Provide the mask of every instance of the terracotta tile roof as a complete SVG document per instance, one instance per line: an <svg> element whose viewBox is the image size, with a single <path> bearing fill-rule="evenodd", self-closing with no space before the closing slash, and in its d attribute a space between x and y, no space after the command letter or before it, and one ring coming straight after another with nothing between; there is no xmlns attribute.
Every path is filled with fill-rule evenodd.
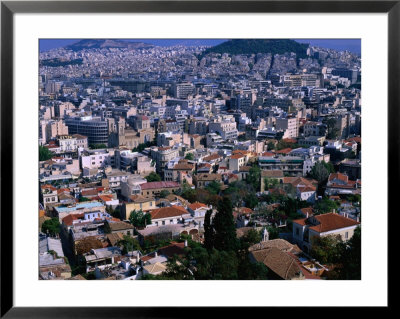
<svg viewBox="0 0 400 319"><path fill-rule="evenodd" d="M215 154L212 154L203 158L203 160L207 162L208 161L216 160L222 157L217 153L213 153Z"/></svg>
<svg viewBox="0 0 400 319"><path fill-rule="evenodd" d="M286 252L301 253L301 249L296 245L294 245L287 241L283 239L275 239L261 242L253 245L249 247L249 251L253 251L265 249L274 247L284 252Z"/></svg>
<svg viewBox="0 0 400 319"><path fill-rule="evenodd" d="M180 184L176 182L172 181L160 181L158 182L149 182L141 184L140 186L142 190L152 189L169 188L180 187Z"/></svg>
<svg viewBox="0 0 400 319"><path fill-rule="evenodd" d="M201 165L200 163L198 167L199 169L204 167L209 168L213 167L210 165L212 164L206 163L201 163Z"/></svg>
<svg viewBox="0 0 400 319"><path fill-rule="evenodd" d="M292 150L292 148L287 148L283 149L275 152L278 154L287 154L291 152Z"/></svg>
<svg viewBox="0 0 400 319"><path fill-rule="evenodd" d="M297 140L296 139L286 138L287 139L282 139L283 142L292 143L297 143Z"/></svg>
<svg viewBox="0 0 400 319"><path fill-rule="evenodd" d="M314 213L314 209L311 207L306 207L308 208L303 208L299 210L303 213L304 216L309 217L313 215Z"/></svg>
<svg viewBox="0 0 400 319"><path fill-rule="evenodd" d="M233 149L232 154L239 154L246 155L250 153L250 151L242 150L234 150Z"/></svg>
<svg viewBox="0 0 400 319"><path fill-rule="evenodd" d="M283 179L283 183L286 184L290 184L294 187L303 186L312 187L316 186L318 182L312 179L309 179L301 177L284 177Z"/></svg>
<svg viewBox="0 0 400 319"><path fill-rule="evenodd" d="M128 230L132 229L133 231L133 225L130 225L132 224L125 222L120 221L116 222L110 222L109 224L111 231L115 231Z"/></svg>
<svg viewBox="0 0 400 319"><path fill-rule="evenodd" d="M208 206L202 203L199 202L195 202L193 203L189 205L188 204L188 208L192 209L194 211L198 209L198 208L202 208L203 207L207 208Z"/></svg>
<svg viewBox="0 0 400 319"><path fill-rule="evenodd" d="M176 170L192 170L194 169L194 165L187 163L179 163L175 165L173 169Z"/></svg>
<svg viewBox="0 0 400 319"><path fill-rule="evenodd" d="M58 190L56 188L51 185L47 184L44 185L43 186L42 184L41 189L49 189L53 191Z"/></svg>
<svg viewBox="0 0 400 319"><path fill-rule="evenodd" d="M82 190L81 193L82 196L96 196L98 195L98 191L96 189L93 189L89 190Z"/></svg>
<svg viewBox="0 0 400 319"><path fill-rule="evenodd" d="M150 198L144 197L140 195L131 195L129 198L133 201L131 202L138 203L142 203L147 202L154 201L154 198Z"/></svg>
<svg viewBox="0 0 400 319"><path fill-rule="evenodd" d="M251 209L247 207L239 207L241 208L237 208L236 211L240 214L252 214L254 211Z"/></svg>
<svg viewBox="0 0 400 319"><path fill-rule="evenodd" d="M233 159L238 159L246 157L244 156L246 155L238 154L234 154L233 156L232 154L230 158Z"/></svg>
<svg viewBox="0 0 400 319"><path fill-rule="evenodd" d="M188 214L187 210L184 208L180 206L172 206L170 207L165 207L153 210L150 212L152 220L157 219L159 219L172 217L176 217L180 216L184 214Z"/></svg>
<svg viewBox="0 0 400 319"><path fill-rule="evenodd" d="M346 183L349 181L348 178L348 176L344 174L340 173L331 173L329 176L328 181L331 181L337 179Z"/></svg>
<svg viewBox="0 0 400 319"><path fill-rule="evenodd" d="M99 195L98 197L104 202L111 201L114 199L112 195Z"/></svg>
<svg viewBox="0 0 400 319"><path fill-rule="evenodd" d="M314 225L310 224L310 220L306 218L302 219L293 220L293 224L294 223L304 226L305 225L310 225L309 228L317 232L321 233L336 230L347 227L355 226L361 224L354 220L340 215L335 213L326 213L328 214L323 214L311 217L316 219L319 223L318 225Z"/></svg>
<svg viewBox="0 0 400 319"><path fill-rule="evenodd" d="M70 190L67 188L61 188L57 190L57 194L60 194L66 192L66 193L70 193Z"/></svg>
<svg viewBox="0 0 400 319"><path fill-rule="evenodd" d="M361 137L354 137L350 138L348 138L348 139L344 141L346 142L352 142L361 143Z"/></svg>
<svg viewBox="0 0 400 319"><path fill-rule="evenodd" d="M262 152L262 156L270 157L275 156L275 153L271 152L264 152L263 154Z"/></svg>
<svg viewBox="0 0 400 319"><path fill-rule="evenodd" d="M84 217L84 213L80 213L82 214L70 214L65 217L62 219L62 223L66 225L67 226L71 226L73 225L73 221L76 220L80 219Z"/></svg>
<svg viewBox="0 0 400 319"><path fill-rule="evenodd" d="M315 192L316 191L316 187L314 186L299 186L298 189L301 193L306 192L313 192L313 191Z"/></svg>
<svg viewBox="0 0 400 319"><path fill-rule="evenodd" d="M300 277L302 274L301 270L295 259L288 254L282 251L275 247L274 247L253 251L250 253L256 261L263 263L271 270L282 279L289 280Z"/></svg>
<svg viewBox="0 0 400 319"><path fill-rule="evenodd" d="M173 242L169 245L163 247L158 250L158 253L163 255L167 257L172 257L175 255L181 256L185 254L184 249L184 242L181 243Z"/></svg>

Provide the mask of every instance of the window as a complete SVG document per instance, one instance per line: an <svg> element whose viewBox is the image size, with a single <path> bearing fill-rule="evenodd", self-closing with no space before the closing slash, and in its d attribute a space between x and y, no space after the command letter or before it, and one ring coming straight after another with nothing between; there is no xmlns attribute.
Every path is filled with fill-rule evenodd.
<svg viewBox="0 0 400 319"><path fill-rule="evenodd" d="M345 235L345 239L348 239L348 232L346 232Z"/></svg>
<svg viewBox="0 0 400 319"><path fill-rule="evenodd" d="M165 225L165 221L162 221L162 225Z"/></svg>
<svg viewBox="0 0 400 319"><path fill-rule="evenodd" d="M171 225L173 223L173 219L171 219L170 221Z"/></svg>
<svg viewBox="0 0 400 319"><path fill-rule="evenodd" d="M299 230L300 229L296 228L296 235L299 236Z"/></svg>

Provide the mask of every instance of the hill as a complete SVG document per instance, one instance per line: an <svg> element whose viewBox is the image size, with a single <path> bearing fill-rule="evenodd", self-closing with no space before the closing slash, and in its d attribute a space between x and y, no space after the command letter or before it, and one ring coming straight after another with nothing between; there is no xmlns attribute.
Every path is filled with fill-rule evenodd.
<svg viewBox="0 0 400 319"><path fill-rule="evenodd" d="M234 55L243 54L272 53L272 55L277 54L281 54L288 53L292 52L296 54L298 58L302 58L306 57L306 52L309 45L296 42L297 41L286 39L233 39L235 40L230 40L208 49L203 52L203 56L207 54L212 52L221 54L226 53Z"/></svg>
<svg viewBox="0 0 400 319"><path fill-rule="evenodd" d="M130 42L121 40L107 39L85 39L73 44L64 47L65 49L75 51L79 51L85 49L90 49L113 48L117 48L138 49L146 49L154 47L154 45L140 42Z"/></svg>

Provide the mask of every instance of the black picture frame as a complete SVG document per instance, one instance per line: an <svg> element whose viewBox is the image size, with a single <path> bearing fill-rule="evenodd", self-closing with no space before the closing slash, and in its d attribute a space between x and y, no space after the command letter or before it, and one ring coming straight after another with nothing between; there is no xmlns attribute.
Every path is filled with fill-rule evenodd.
<svg viewBox="0 0 400 319"><path fill-rule="evenodd" d="M399 161L400 127L397 122L399 120L400 90L400 0L392 1L328 1L260 1L1 1L1 186L0 190L1 198L1 317L8 318L116 318L134 317L147 318L165 317L170 318L189 316L188 309L172 307L168 308L96 307L63 307L19 308L13 306L13 247L11 239L13 235L13 222L12 218L13 204L9 199L13 197L13 60L13 19L15 13L125 13L129 12L144 13L187 13L191 12L206 13L244 12L249 13L263 12L268 13L388 13L388 110L390 115L388 119L389 146L388 151L388 165L390 173L388 177L388 199L389 209L397 210L394 201L396 197L395 188L391 187L399 177L398 165ZM213 310L215 315L224 315L227 311L221 307ZM249 310L245 308L235 310L235 313L245 315ZM388 310L391 304L389 297L388 306L379 310ZM391 217L390 227L394 224ZM290 311L297 310L291 307Z"/></svg>

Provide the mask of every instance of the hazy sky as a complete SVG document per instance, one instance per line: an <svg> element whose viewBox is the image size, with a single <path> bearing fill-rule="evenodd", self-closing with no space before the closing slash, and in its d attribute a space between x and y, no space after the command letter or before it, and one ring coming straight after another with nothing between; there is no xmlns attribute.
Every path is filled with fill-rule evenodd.
<svg viewBox="0 0 400 319"><path fill-rule="evenodd" d="M339 50L347 50L356 53L361 54L361 39L296 39L296 41L322 47ZM130 41L150 43L156 45L160 46L183 45L201 45L214 46L227 40L225 39L132 39L128 41ZM46 51L51 49L68 45L76 42L81 39L41 39L39 42L40 47L40 51Z"/></svg>

